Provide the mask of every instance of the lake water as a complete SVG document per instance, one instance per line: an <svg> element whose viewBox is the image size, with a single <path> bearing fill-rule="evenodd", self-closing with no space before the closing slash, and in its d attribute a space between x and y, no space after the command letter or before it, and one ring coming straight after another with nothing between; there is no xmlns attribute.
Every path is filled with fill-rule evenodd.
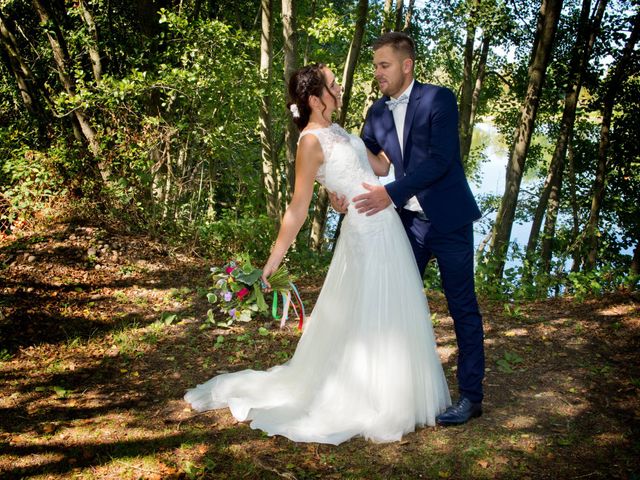
<svg viewBox="0 0 640 480"><path fill-rule="evenodd" d="M482 152L486 160L480 164L476 180L470 180L470 187L475 196L490 194L502 196L504 192L506 179L506 168L508 160L508 139L503 138L494 125L487 123L480 123L475 125L474 138L474 147L476 143L482 145ZM523 223L514 222L511 234L511 241L516 243L523 251L526 247L530 232L532 221L522 222ZM476 250L485 237L490 227L493 223L497 212L493 212L481 221L474 224L474 245ZM522 178L520 198L524 195L524 190L531 189L533 185L538 179L526 178ZM393 166L389 175L380 179L383 184L390 182L394 179ZM334 226L337 222L337 214L328 218L329 225ZM516 266L517 262L510 261L506 263L507 268ZM628 248L621 253L632 255L632 249ZM565 267L570 269L570 263Z"/></svg>

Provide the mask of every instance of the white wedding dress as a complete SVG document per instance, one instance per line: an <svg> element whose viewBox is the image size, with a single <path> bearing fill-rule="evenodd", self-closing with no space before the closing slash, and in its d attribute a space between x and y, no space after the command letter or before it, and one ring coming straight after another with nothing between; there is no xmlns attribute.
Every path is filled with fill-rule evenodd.
<svg viewBox="0 0 640 480"><path fill-rule="evenodd" d="M410 244L398 215L391 206L372 217L359 214L351 204L342 225L340 234L324 284L292 358L288 362L265 371L246 370L217 376L187 392L184 399L199 411L228 407L237 420L251 420L250 426L273 435L282 435L294 441L339 444L355 436L361 436L376 442L396 441L419 425L435 425L435 417L452 403L437 351L427 303ZM301 134L314 134L321 143L325 158L316 179L328 189L351 198L365 191L361 183L380 184L368 162L365 147L362 140L334 124L328 128L309 130Z"/></svg>

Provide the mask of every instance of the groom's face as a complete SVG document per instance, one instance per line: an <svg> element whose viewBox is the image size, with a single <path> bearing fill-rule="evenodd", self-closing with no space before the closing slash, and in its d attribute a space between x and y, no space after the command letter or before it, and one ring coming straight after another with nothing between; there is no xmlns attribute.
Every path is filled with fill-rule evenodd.
<svg viewBox="0 0 640 480"><path fill-rule="evenodd" d="M413 68L413 62L410 57L405 55L400 51L396 50L391 46L385 45L374 51L373 59L374 69L374 76L379 85L380 91L385 95L396 98L409 86L413 78L412 72Z"/></svg>

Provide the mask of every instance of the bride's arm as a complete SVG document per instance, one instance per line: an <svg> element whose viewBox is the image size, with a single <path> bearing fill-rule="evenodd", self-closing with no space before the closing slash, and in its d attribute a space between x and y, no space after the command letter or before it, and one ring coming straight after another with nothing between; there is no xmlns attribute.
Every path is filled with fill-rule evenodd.
<svg viewBox="0 0 640 480"><path fill-rule="evenodd" d="M390 161L382 149L378 155L373 154L367 147L366 151L367 151L368 160L374 172L378 176L387 176L389 172L390 168Z"/></svg>
<svg viewBox="0 0 640 480"><path fill-rule="evenodd" d="M314 183L317 172L323 161L323 153L318 139L313 135L305 135L301 140L298 147L296 158L295 184L293 198L284 215L277 239L269 257L263 269L262 281L270 288L267 278L276 271L289 248L295 239L307 216L310 203L313 195Z"/></svg>

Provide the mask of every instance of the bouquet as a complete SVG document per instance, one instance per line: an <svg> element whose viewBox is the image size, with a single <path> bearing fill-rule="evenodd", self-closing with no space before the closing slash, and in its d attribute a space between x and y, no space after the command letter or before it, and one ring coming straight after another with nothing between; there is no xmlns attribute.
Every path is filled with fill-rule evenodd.
<svg viewBox="0 0 640 480"><path fill-rule="evenodd" d="M248 256L243 256L236 260L231 261L221 267L211 267L213 285L207 296L207 300L228 316L227 320L222 322L216 322L212 310L207 312L208 322L220 326L231 326L234 321L248 322L258 313L267 314L269 310L261 286L262 270L253 266ZM280 319L282 327L288 316L288 309L291 304L299 317L299 328L301 328L304 317L304 309L296 287L292 282L286 267L281 265L268 279L273 293L271 313L274 319ZM278 295L283 299L283 315L278 315ZM298 304L298 309L291 300L293 291Z"/></svg>

